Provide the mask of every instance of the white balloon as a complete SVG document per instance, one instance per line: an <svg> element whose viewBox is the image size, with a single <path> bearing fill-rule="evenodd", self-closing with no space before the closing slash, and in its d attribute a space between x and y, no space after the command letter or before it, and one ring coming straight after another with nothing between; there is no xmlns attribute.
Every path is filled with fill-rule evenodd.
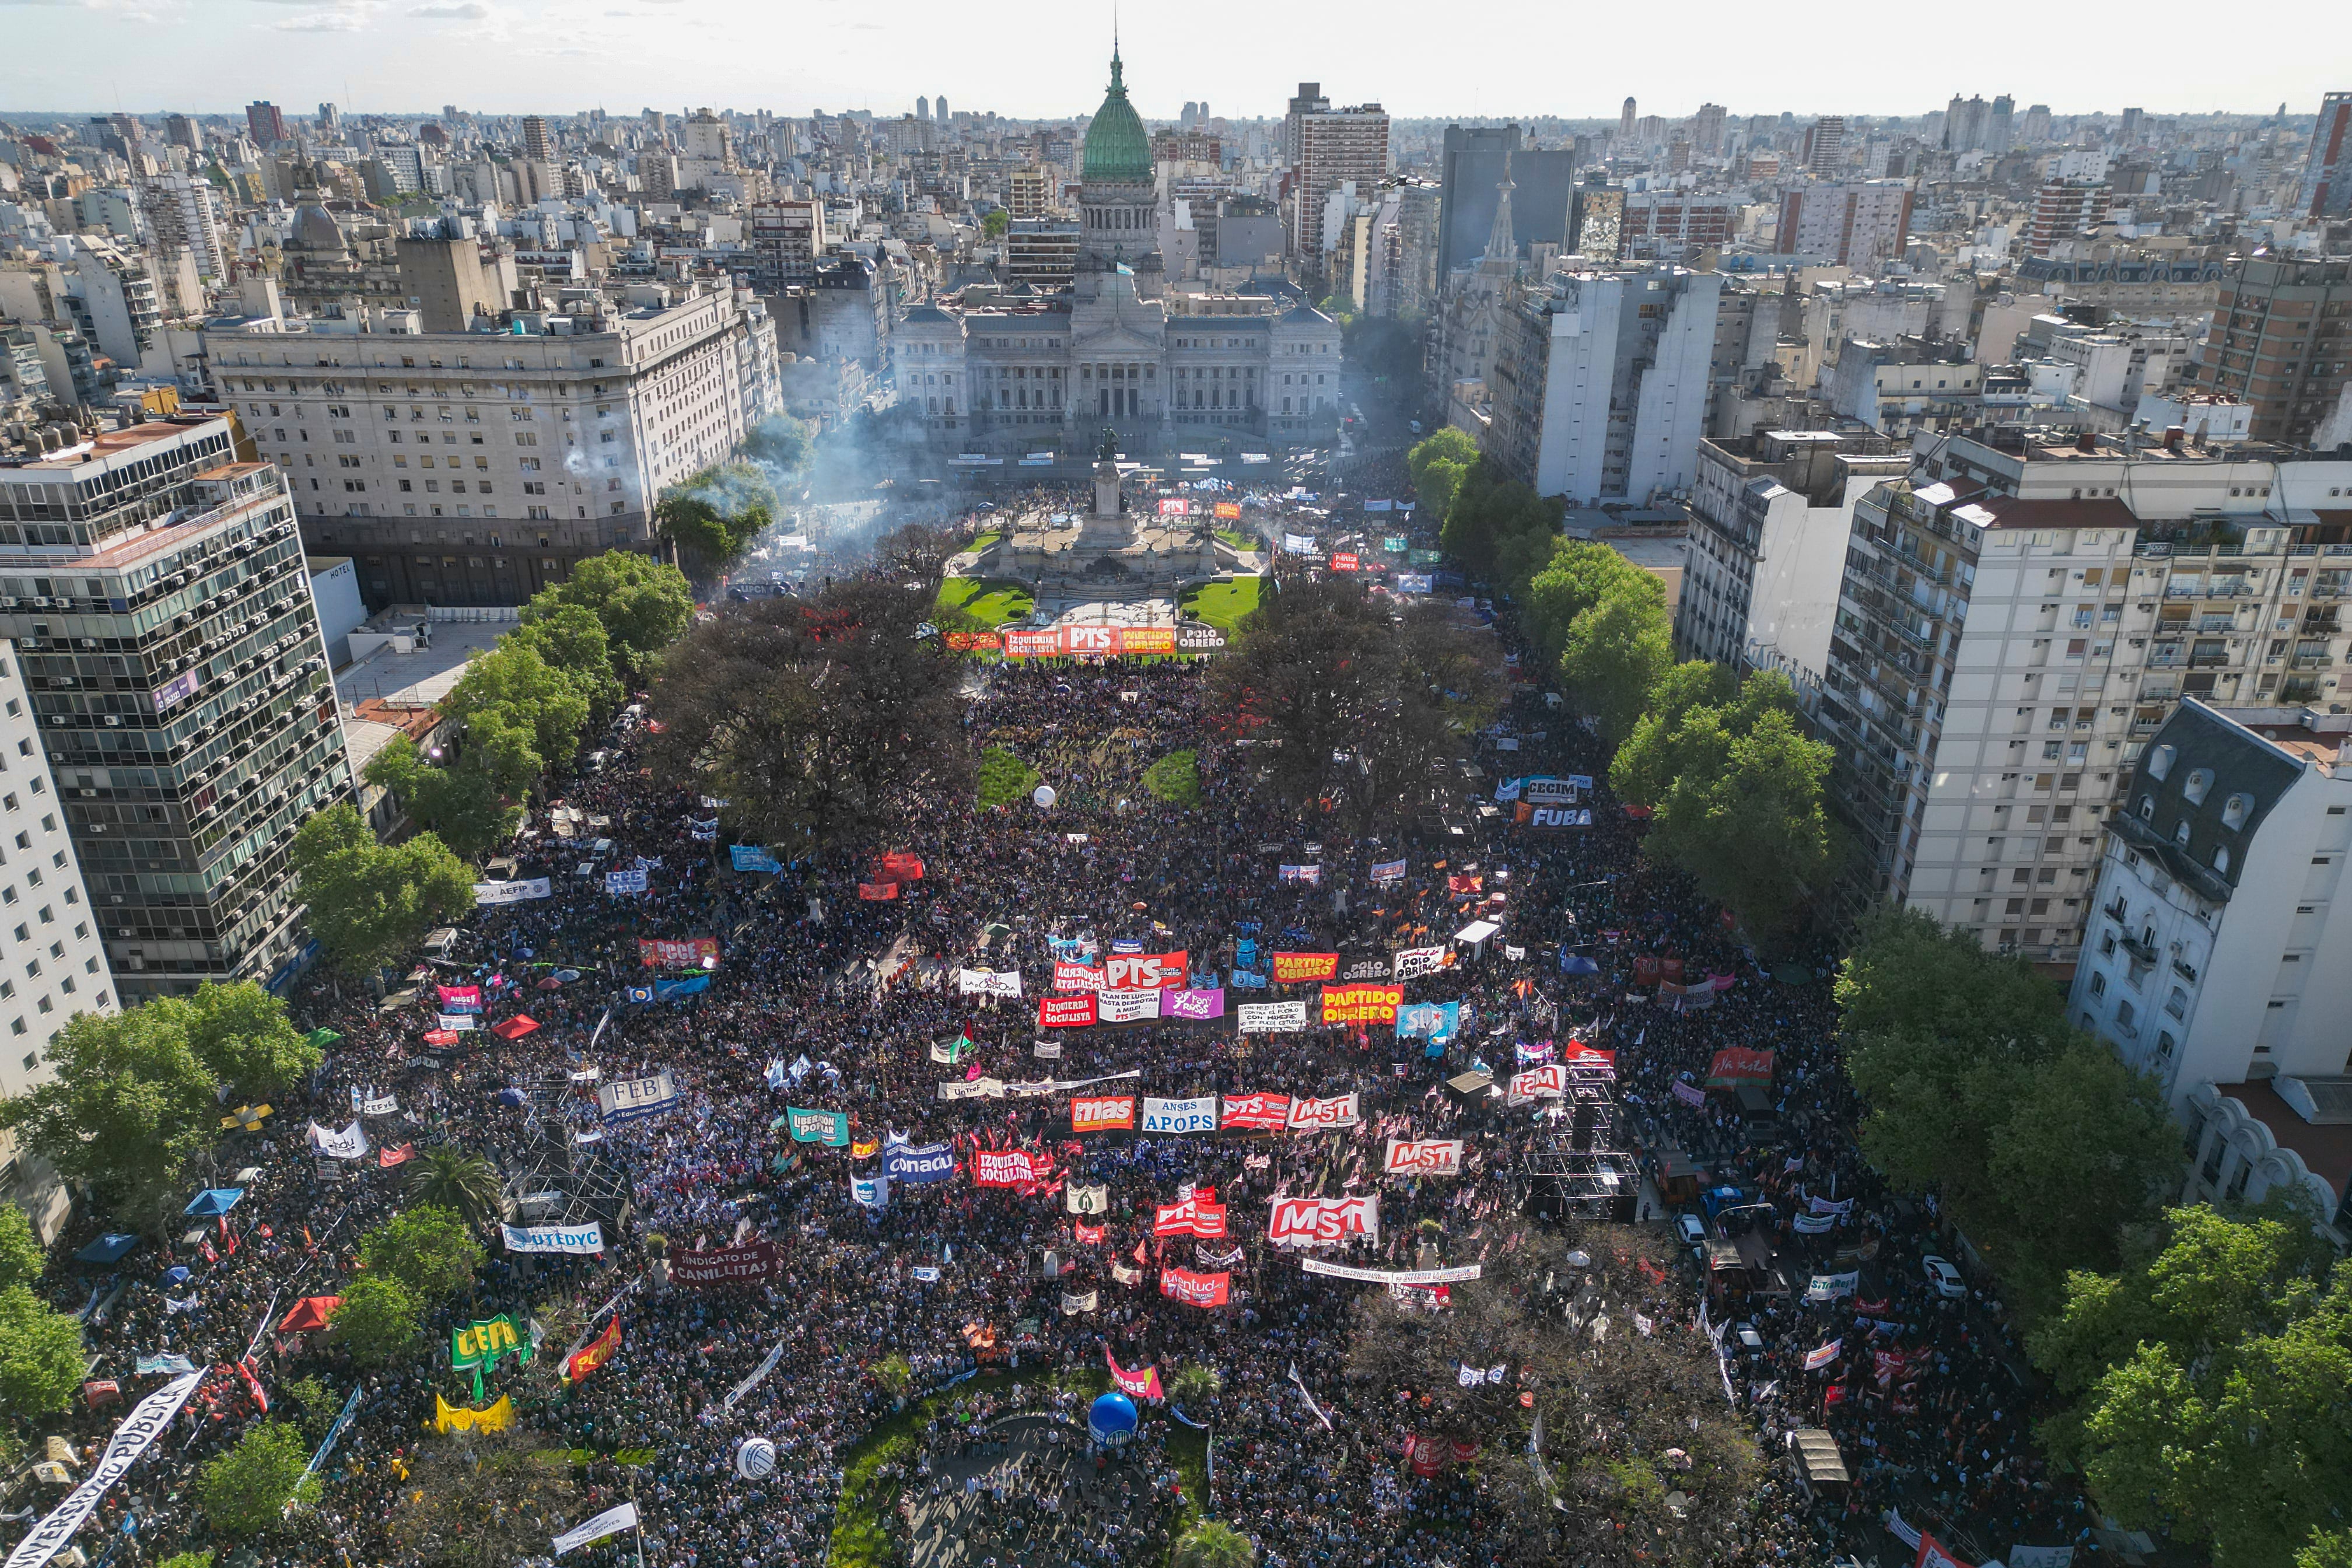
<svg viewBox="0 0 2352 1568"><path fill-rule="evenodd" d="M740 1446L735 1456L735 1467L740 1477L751 1479L763 1479L774 1472L777 1461L775 1446L770 1439L755 1436L745 1439Z"/></svg>
<svg viewBox="0 0 2352 1568"><path fill-rule="evenodd" d="M1050 807L1055 803L1056 794L1052 785L1041 784L1033 792L1032 798L1034 803L1040 807Z"/></svg>

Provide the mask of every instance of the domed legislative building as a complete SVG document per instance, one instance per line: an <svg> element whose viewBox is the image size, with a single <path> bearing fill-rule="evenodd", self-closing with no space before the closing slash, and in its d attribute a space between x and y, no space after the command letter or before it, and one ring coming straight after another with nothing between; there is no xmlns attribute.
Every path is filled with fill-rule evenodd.
<svg viewBox="0 0 2352 1568"><path fill-rule="evenodd" d="M1024 453L1054 439L1066 452L1090 454L1107 426L1125 451L1139 456L1219 440L1285 445L1328 436L1339 410L1341 331L1333 320L1278 291L1213 294L1171 290L1160 258L1160 226L1176 222L1173 205L1163 199L1146 127L1128 97L1121 59L1114 49L1108 91L1083 140L1077 270L1068 289L1036 290L1023 283L971 285L909 309L897 327L895 358L899 399L919 414L935 447L962 453Z"/></svg>

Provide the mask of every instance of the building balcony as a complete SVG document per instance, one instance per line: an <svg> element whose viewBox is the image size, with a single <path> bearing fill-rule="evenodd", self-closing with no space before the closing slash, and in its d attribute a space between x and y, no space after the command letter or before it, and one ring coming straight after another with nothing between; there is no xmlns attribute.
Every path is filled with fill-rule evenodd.
<svg viewBox="0 0 2352 1568"><path fill-rule="evenodd" d="M2174 973L2192 984L2198 983L2200 975L2196 968L2176 956L2172 959L2170 966Z"/></svg>
<svg viewBox="0 0 2352 1568"><path fill-rule="evenodd" d="M2297 669L2313 669L2331 668L2336 661L2331 655L2324 654L2297 654L2292 658L2291 668Z"/></svg>
<svg viewBox="0 0 2352 1568"><path fill-rule="evenodd" d="M2253 591L2249 585L2241 582L2187 584L2168 582L2164 589L2165 598L2228 598L2246 596Z"/></svg>
<svg viewBox="0 0 2352 1568"><path fill-rule="evenodd" d="M2119 943L2137 963L2152 966L2157 961L2157 952L2154 943L2128 934L2121 934L2119 938Z"/></svg>

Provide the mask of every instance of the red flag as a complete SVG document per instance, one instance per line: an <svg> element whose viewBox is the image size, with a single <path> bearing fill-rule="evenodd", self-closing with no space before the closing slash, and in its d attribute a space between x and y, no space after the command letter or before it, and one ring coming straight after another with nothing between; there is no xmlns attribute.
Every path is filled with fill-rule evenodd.
<svg viewBox="0 0 2352 1568"><path fill-rule="evenodd" d="M1133 1256L1137 1263L1140 1264L1146 1261L1146 1245L1144 1241L1139 1240L1133 1252Z"/></svg>
<svg viewBox="0 0 2352 1568"><path fill-rule="evenodd" d="M236 1363L236 1370L242 1377L257 1409L265 1415L270 1409L268 1398L247 1358Z"/></svg>
<svg viewBox="0 0 2352 1568"><path fill-rule="evenodd" d="M200 1243L199 1248L200 1254L207 1263L218 1263L219 1258L208 1238Z"/></svg>

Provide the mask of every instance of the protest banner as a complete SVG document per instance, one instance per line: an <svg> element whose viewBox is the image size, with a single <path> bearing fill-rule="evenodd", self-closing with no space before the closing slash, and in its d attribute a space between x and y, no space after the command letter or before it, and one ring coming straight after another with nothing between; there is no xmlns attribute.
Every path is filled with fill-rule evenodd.
<svg viewBox="0 0 2352 1568"><path fill-rule="evenodd" d="M1460 1173L1464 1146L1463 1141L1414 1141L1391 1139L1387 1141L1382 1170L1384 1175L1454 1175Z"/></svg>
<svg viewBox="0 0 2352 1568"><path fill-rule="evenodd" d="M1267 1240L1276 1246L1311 1246L1334 1244L1354 1236L1363 1236L1377 1245L1379 1238L1378 1194L1360 1194L1340 1198L1276 1198L1271 1205Z"/></svg>

